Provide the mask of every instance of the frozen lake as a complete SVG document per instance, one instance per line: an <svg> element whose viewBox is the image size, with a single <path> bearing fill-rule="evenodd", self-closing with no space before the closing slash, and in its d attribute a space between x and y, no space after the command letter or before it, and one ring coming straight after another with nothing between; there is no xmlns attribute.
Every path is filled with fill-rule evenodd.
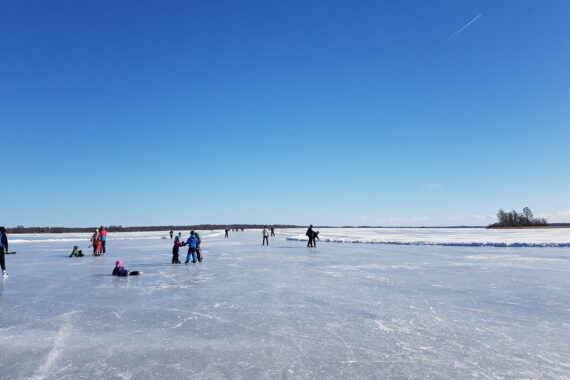
<svg viewBox="0 0 570 380"><path fill-rule="evenodd" d="M227 240L220 231L202 233L204 263L193 265L170 265L172 240L162 238L166 232L109 234L106 257L67 258L74 244L87 251L89 234L9 235L11 249L19 253L6 256L10 277L0 282L0 377L7 379L33 378L38 379L150 378L261 379L484 378L519 378L553 379L570 378L570 248L565 247L569 230L526 230L512 241L550 245L546 247L502 247L473 244L436 245L432 242L477 242L490 240L483 230L432 231L323 230L317 248L307 248L302 240L304 230L279 231L268 247L261 247L261 231L231 232ZM127 269L145 271L143 276L118 279L110 275L116 259L122 259ZM490 231L498 243L517 233ZM360 244L335 242L379 242L384 239L398 244Z"/></svg>

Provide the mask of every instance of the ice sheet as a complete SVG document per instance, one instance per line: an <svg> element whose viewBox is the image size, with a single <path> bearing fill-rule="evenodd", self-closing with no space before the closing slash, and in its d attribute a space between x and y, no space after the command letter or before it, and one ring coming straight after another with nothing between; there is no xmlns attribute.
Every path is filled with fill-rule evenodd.
<svg viewBox="0 0 570 380"><path fill-rule="evenodd" d="M219 232L202 234L205 262L189 266L170 264L172 241L160 233L109 234L108 253L103 257L67 258L74 244L86 250L89 234L49 235L30 237L11 235L11 249L19 253L6 257L10 278L0 281L0 376L7 379L180 378L230 379L275 378L293 379L462 378L566 378L570 377L570 248L512 248L318 243L318 248L307 248L305 242L286 240L290 237L305 234L300 230L279 231L268 247L261 247L261 231L231 232L228 240ZM110 276L114 261L121 258L128 269L145 271L143 277L119 278ZM349 237L354 231L337 231Z"/></svg>
<svg viewBox="0 0 570 380"><path fill-rule="evenodd" d="M326 228L321 230L319 237L321 241L326 242L413 245L469 246L522 247L570 247L570 228L501 229L469 228ZM304 230L295 232L291 230L288 237L289 240L307 240Z"/></svg>

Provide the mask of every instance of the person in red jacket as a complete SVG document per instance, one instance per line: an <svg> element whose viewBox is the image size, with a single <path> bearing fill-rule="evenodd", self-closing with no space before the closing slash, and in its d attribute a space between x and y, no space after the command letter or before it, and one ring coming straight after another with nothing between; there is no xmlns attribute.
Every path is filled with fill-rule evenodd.
<svg viewBox="0 0 570 380"><path fill-rule="evenodd" d="M101 249L101 253L104 254L106 253L106 246L107 232L103 226L101 226L99 230L100 231Z"/></svg>

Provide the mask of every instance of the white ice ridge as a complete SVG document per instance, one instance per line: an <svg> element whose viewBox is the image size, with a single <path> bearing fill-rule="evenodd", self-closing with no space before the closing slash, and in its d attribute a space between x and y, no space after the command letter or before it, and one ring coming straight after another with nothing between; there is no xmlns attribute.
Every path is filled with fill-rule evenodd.
<svg viewBox="0 0 570 380"><path fill-rule="evenodd" d="M368 244L417 245L492 247L570 247L570 229L560 228L528 229L503 229L465 228L356 228L352 229L344 228L329 228L320 230L320 242ZM292 233L285 239L293 241L306 241L307 237L303 234Z"/></svg>

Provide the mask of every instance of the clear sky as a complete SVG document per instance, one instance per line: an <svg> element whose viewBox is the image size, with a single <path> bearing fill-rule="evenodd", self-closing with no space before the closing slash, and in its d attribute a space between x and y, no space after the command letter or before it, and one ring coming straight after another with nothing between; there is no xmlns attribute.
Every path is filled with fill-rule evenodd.
<svg viewBox="0 0 570 380"><path fill-rule="evenodd" d="M552 221L570 221L570 0L395 1L41 1L4 1L0 13L0 134L2 165L0 226L62 226L190 224L207 223L278 223L342 225L483 225L493 221L498 208L520 210L525 206Z"/></svg>

